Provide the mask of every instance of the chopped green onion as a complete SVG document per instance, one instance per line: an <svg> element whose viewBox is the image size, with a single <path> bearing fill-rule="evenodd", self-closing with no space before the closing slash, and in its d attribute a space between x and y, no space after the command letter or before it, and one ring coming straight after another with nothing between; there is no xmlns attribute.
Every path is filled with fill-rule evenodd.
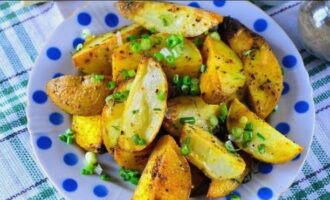
<svg viewBox="0 0 330 200"><path fill-rule="evenodd" d="M195 122L195 118L193 117L182 117L184 118L180 118L180 123L183 124L187 123L192 124L196 123Z"/></svg>
<svg viewBox="0 0 330 200"><path fill-rule="evenodd" d="M215 40L220 40L220 36L219 33L215 32L212 32L210 35L211 38Z"/></svg>
<svg viewBox="0 0 330 200"><path fill-rule="evenodd" d="M136 74L135 70L128 70L124 69L122 70L121 71L122 76L123 75L126 80L130 79L128 78L133 78Z"/></svg>
<svg viewBox="0 0 330 200"><path fill-rule="evenodd" d="M161 109L159 108L153 108L154 111L161 111Z"/></svg>
<svg viewBox="0 0 330 200"><path fill-rule="evenodd" d="M175 59L176 58L177 58L181 56L183 52L183 46L182 45L178 45L174 47L171 51L171 52Z"/></svg>
<svg viewBox="0 0 330 200"><path fill-rule="evenodd" d="M286 75L285 74L285 72L282 66L281 69L282 76Z"/></svg>
<svg viewBox="0 0 330 200"><path fill-rule="evenodd" d="M136 185L138 183L140 176L139 172L136 170L127 170L122 168L119 170L119 174L123 179L125 181L130 181L131 183Z"/></svg>
<svg viewBox="0 0 330 200"><path fill-rule="evenodd" d="M190 142L191 138L190 137L186 137L183 144L181 146L180 151L182 155L186 156L190 154L191 152Z"/></svg>
<svg viewBox="0 0 330 200"><path fill-rule="evenodd" d="M266 146L264 144L260 144L259 146L258 144L258 150L260 153L264 153L266 149Z"/></svg>
<svg viewBox="0 0 330 200"><path fill-rule="evenodd" d="M168 64L172 66L175 65L175 60L174 56L170 55L168 57L167 55L165 59Z"/></svg>
<svg viewBox="0 0 330 200"><path fill-rule="evenodd" d="M172 48L173 48L178 45L183 43L184 38L182 37L184 36L180 36L172 35L170 36L166 39L166 43L167 47Z"/></svg>
<svg viewBox="0 0 330 200"><path fill-rule="evenodd" d="M112 81L108 82L108 89L110 90L114 90L116 87L116 82Z"/></svg>
<svg viewBox="0 0 330 200"><path fill-rule="evenodd" d="M198 38L195 38L197 39L193 39L195 40L193 41L196 46L199 47L201 46L203 42L202 39Z"/></svg>
<svg viewBox="0 0 330 200"><path fill-rule="evenodd" d="M129 42L134 41L140 38L138 37L140 36L133 35L131 37L130 35L127 39Z"/></svg>
<svg viewBox="0 0 330 200"><path fill-rule="evenodd" d="M206 70L206 65L204 64L202 64L200 68L200 70L203 74Z"/></svg>
<svg viewBox="0 0 330 200"><path fill-rule="evenodd" d="M162 22L163 26L167 27L168 26L172 23L171 16L169 15L163 15L159 16L159 18Z"/></svg>
<svg viewBox="0 0 330 200"><path fill-rule="evenodd" d="M192 86L191 84L190 91L190 95L193 96L198 96L200 92L199 85L193 84Z"/></svg>
<svg viewBox="0 0 330 200"><path fill-rule="evenodd" d="M89 164L96 165L98 162L97 158L95 153L91 152L86 152L85 157L86 162Z"/></svg>
<svg viewBox="0 0 330 200"><path fill-rule="evenodd" d="M108 96L105 101L107 102L111 99L119 101L123 101L126 100L129 94L129 92L127 89L126 91L120 92L116 92Z"/></svg>
<svg viewBox="0 0 330 200"><path fill-rule="evenodd" d="M92 164L89 164L89 163L81 170L81 174L84 175L90 175L94 174L94 171L96 166Z"/></svg>
<svg viewBox="0 0 330 200"><path fill-rule="evenodd" d="M128 70L128 77L132 78L135 77L136 73L135 70Z"/></svg>
<svg viewBox="0 0 330 200"><path fill-rule="evenodd" d="M210 117L209 122L211 126L217 126L219 122L218 118L214 115Z"/></svg>
<svg viewBox="0 0 330 200"><path fill-rule="evenodd" d="M148 38L145 39L145 38L141 40L141 45L140 43L141 50L145 51L150 49L152 46L152 41Z"/></svg>
<svg viewBox="0 0 330 200"><path fill-rule="evenodd" d="M243 145L245 148L248 144L249 143L251 142L253 136L253 132L251 131L244 131L243 134Z"/></svg>
<svg viewBox="0 0 330 200"><path fill-rule="evenodd" d="M248 50L247 50L242 53L243 56L246 56L251 59L254 60L255 56L255 53L254 53L257 49L252 48Z"/></svg>
<svg viewBox="0 0 330 200"><path fill-rule="evenodd" d="M187 75L183 77L183 85L185 85L190 86L191 82L191 80L190 76Z"/></svg>
<svg viewBox="0 0 330 200"><path fill-rule="evenodd" d="M133 142L137 145L145 145L146 143L144 139L143 141L142 137L141 139L139 135L136 134L133 136L132 137Z"/></svg>
<svg viewBox="0 0 330 200"><path fill-rule="evenodd" d="M80 43L76 46L75 50L78 51L80 51L83 47L83 45L84 44Z"/></svg>
<svg viewBox="0 0 330 200"><path fill-rule="evenodd" d="M156 34L156 29L154 27L150 29L150 32L154 34L155 32Z"/></svg>
<svg viewBox="0 0 330 200"><path fill-rule="evenodd" d="M104 80L106 78L104 77L106 76L102 75L91 74L91 79L90 77L91 82L99 82Z"/></svg>
<svg viewBox="0 0 330 200"><path fill-rule="evenodd" d="M131 45L131 51L135 53L139 53L141 50L141 44L137 42L133 42Z"/></svg>
<svg viewBox="0 0 330 200"><path fill-rule="evenodd" d="M162 101L166 99L166 96L164 92L160 91L158 91L157 96L158 99Z"/></svg>
<svg viewBox="0 0 330 200"><path fill-rule="evenodd" d="M278 112L279 107L280 106L276 105L273 110L272 113Z"/></svg>
<svg viewBox="0 0 330 200"><path fill-rule="evenodd" d="M208 35L209 33L208 29L207 31L204 32L205 35Z"/></svg>
<svg viewBox="0 0 330 200"><path fill-rule="evenodd" d="M235 194L231 194L229 198L229 200L241 200L241 197Z"/></svg>
<svg viewBox="0 0 330 200"><path fill-rule="evenodd" d="M143 34L142 33L141 38L146 39L148 39L150 35L148 34Z"/></svg>
<svg viewBox="0 0 330 200"><path fill-rule="evenodd" d="M73 144L74 140L74 137L72 136L67 136L67 140L66 143L69 144Z"/></svg>
<svg viewBox="0 0 330 200"><path fill-rule="evenodd" d="M225 147L227 151L231 153L236 153L234 152L239 151L235 149L231 141L229 140L225 142Z"/></svg>
<svg viewBox="0 0 330 200"><path fill-rule="evenodd" d="M248 118L246 116L242 116L239 121L240 123L245 125L248 121Z"/></svg>
<svg viewBox="0 0 330 200"><path fill-rule="evenodd" d="M180 82L180 78L178 74L175 74L173 77L173 82L174 84L178 84Z"/></svg>
<svg viewBox="0 0 330 200"><path fill-rule="evenodd" d="M59 140L61 140L61 141L66 143L67 139L67 136L63 134L62 134L60 135L59 136Z"/></svg>
<svg viewBox="0 0 330 200"><path fill-rule="evenodd" d="M247 123L246 124L244 130L249 131L253 131L253 123L249 122Z"/></svg>
<svg viewBox="0 0 330 200"><path fill-rule="evenodd" d="M130 181L132 184L137 185L139 180L139 177L135 177L135 176L131 178Z"/></svg>
<svg viewBox="0 0 330 200"><path fill-rule="evenodd" d="M258 136L261 140L265 141L263 140L267 140L266 139L262 134L258 132L256 135L257 135L257 138Z"/></svg>
<svg viewBox="0 0 330 200"><path fill-rule="evenodd" d="M227 117L228 113L228 109L226 103L222 103L222 105L221 103L219 108L220 112L220 115L226 117Z"/></svg>
<svg viewBox="0 0 330 200"><path fill-rule="evenodd" d="M221 124L224 124L226 121L226 116L219 115L218 117Z"/></svg>
<svg viewBox="0 0 330 200"><path fill-rule="evenodd" d="M110 176L108 174L102 173L100 177L101 180L104 181L109 181L110 180Z"/></svg>
<svg viewBox="0 0 330 200"><path fill-rule="evenodd" d="M241 137L243 133L244 130L242 128L236 127L237 128L233 128L231 132L231 135L235 138L237 139Z"/></svg>
<svg viewBox="0 0 330 200"><path fill-rule="evenodd" d="M138 110L133 110L132 113L134 114L136 114L140 111Z"/></svg>
<svg viewBox="0 0 330 200"><path fill-rule="evenodd" d="M87 38L92 36L91 31L88 29L83 29L81 35L83 39L87 39Z"/></svg>
<svg viewBox="0 0 330 200"><path fill-rule="evenodd" d="M159 52L154 54L155 59L159 62L163 61L165 58L165 56L161 53Z"/></svg>
<svg viewBox="0 0 330 200"><path fill-rule="evenodd" d="M185 95L187 95L189 92L190 87L187 85L182 85L181 88L182 93Z"/></svg>

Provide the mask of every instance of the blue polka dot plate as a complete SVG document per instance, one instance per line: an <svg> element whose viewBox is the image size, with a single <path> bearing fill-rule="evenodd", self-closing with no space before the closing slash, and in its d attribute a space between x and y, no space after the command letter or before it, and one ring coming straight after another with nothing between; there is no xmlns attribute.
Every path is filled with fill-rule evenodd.
<svg viewBox="0 0 330 200"><path fill-rule="evenodd" d="M73 74L77 73L71 61L71 53L76 45L83 41L80 36L83 29L88 28L96 35L131 23L119 15L110 2L94 2L78 11L70 18L66 20L58 27L41 52L31 75L29 83L27 114L28 118L28 127L30 131L32 144L35 154L40 164L58 190L62 192L67 199L82 199L87 200L102 199L121 200L130 199L134 187L122 181L118 175L118 168L110 155L100 155L100 162L111 176L111 182L103 182L96 176L80 176L80 171L84 166L84 153L79 148L67 145L58 140L58 135L70 127L70 117L54 106L45 93L45 85L50 79L66 74ZM206 1L194 2L184 1L180 3L205 9L225 15L229 15L239 20L251 29L265 37L272 47L285 71L284 89L279 105L279 111L272 115L269 121L276 129L301 145L305 148L302 154L285 164L281 165L260 164L257 168L259 172L254 174L249 182L240 186L234 193L240 195L244 200L271 199L276 199L291 185L303 164L309 149L313 134L314 120L314 108L312 96L312 91L307 73L300 55L293 43L275 21L254 5L245 1Z"/></svg>

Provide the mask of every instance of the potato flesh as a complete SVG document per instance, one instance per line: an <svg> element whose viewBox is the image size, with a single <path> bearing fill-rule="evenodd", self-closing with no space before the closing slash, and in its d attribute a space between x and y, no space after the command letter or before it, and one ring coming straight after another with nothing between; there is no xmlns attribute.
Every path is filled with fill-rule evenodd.
<svg viewBox="0 0 330 200"><path fill-rule="evenodd" d="M271 126L252 112L249 109L236 99L231 104L227 120L227 128L229 132L236 127L243 128L244 125L239 122L241 117L243 116L247 117L248 121L252 123L254 128L252 141L245 147L243 147L242 141L235 141L236 145L240 147L244 151L250 154L255 158L261 161L269 163L278 164L287 162L291 160L296 156L303 151L303 148L286 137ZM265 152L260 152L258 149L259 145L265 145ZM265 139L264 140L257 136L257 133L261 134Z"/></svg>
<svg viewBox="0 0 330 200"><path fill-rule="evenodd" d="M206 61L206 65L207 67L206 72L202 73L200 79L200 85L201 93L203 98L207 103L214 104L218 104L225 101L235 95L238 90L244 86L246 78L243 72L243 66L241 61L234 51L229 48L225 43L220 40L214 39L210 36L207 36L203 46L203 54Z"/></svg>
<svg viewBox="0 0 330 200"><path fill-rule="evenodd" d="M223 25L221 26L220 31L229 45L240 57L243 63L245 72L247 79L248 95L248 99L253 111L260 117L263 119L270 115L274 108L278 104L283 88L283 77L280 64L268 43L261 36L254 33L236 20L226 17Z"/></svg>
<svg viewBox="0 0 330 200"><path fill-rule="evenodd" d="M128 70L133 70L137 69L139 62L142 58L144 53L148 53L152 55L156 53L160 52L160 50L166 47L166 39L171 35L164 33L160 33L150 37L152 41L159 42L159 44L154 44L152 48L146 51L138 53L131 52L131 42L126 43L119 47L114 50L112 55L113 79L116 81L124 80L124 78L121 74L121 71L125 69ZM161 62L163 69L170 81L172 78L176 73L181 76L188 75L195 78L199 77L200 71L200 67L202 63L202 58L200 53L198 49L193 42L188 39L184 39L184 47L182 53L179 57L175 59L175 66L170 65L165 61ZM161 38L161 42L156 38ZM140 40L137 41L140 42Z"/></svg>
<svg viewBox="0 0 330 200"><path fill-rule="evenodd" d="M179 97L173 98L168 101L168 106L164 121L163 120L163 125L166 130L174 136L180 137L183 125L180 122L180 118L189 117L194 117L196 121L195 124L201 127L206 130L212 130L214 127L209 123L209 119L213 116L218 116L219 112L219 105L210 105L205 103L201 97L193 97L183 96Z"/></svg>
<svg viewBox="0 0 330 200"><path fill-rule="evenodd" d="M111 56L113 49L120 45L120 41L121 39L124 43L130 35L137 35L141 33L143 29L142 27L136 24L134 24L124 27L119 30L120 34L120 39L115 32L109 32L95 37L85 42L82 49L76 52L72 57L73 62L75 66L78 70L88 74L93 74L91 73L100 74L111 75L112 70L111 63Z"/></svg>
<svg viewBox="0 0 330 200"><path fill-rule="evenodd" d="M119 138L119 147L128 151L140 151L150 144L156 136L159 130L165 115L167 102L167 97L168 87L166 77L159 63L155 62L152 58L144 58L139 65L136 76L133 82L123 113L121 128L123 133ZM139 145L134 142L132 137L136 135L143 140L144 140L145 144ZM158 98L158 93L163 93L165 98L162 100ZM132 112L134 111L139 111L136 113Z"/></svg>
<svg viewBox="0 0 330 200"><path fill-rule="evenodd" d="M182 5L176 4L172 4L164 2L134 1L127 2L126 1L116 2L115 7L118 9L119 13L128 19L133 21L148 29L155 28L157 32L167 33L174 34L181 34L187 37L192 37L197 36L202 34L206 31L216 26L223 21L223 17L215 13Z"/></svg>
<svg viewBox="0 0 330 200"><path fill-rule="evenodd" d="M190 139L190 143L191 153L187 157L189 161L205 173L205 175L212 179L225 179L234 178L242 174L245 168L245 162L238 154L236 155L228 152L224 146L224 144L212 134L195 125L189 124L184 124L180 141L182 146L185 142L187 137L191 138Z"/></svg>
<svg viewBox="0 0 330 200"><path fill-rule="evenodd" d="M125 101L117 102L119 101L115 102L112 98L107 103L102 112L101 126L102 128L102 136L104 144L106 148L110 154L113 154L115 147L117 147L119 135L121 134L121 127L122 117L123 111L125 107ZM126 81L119 84L114 91L115 92L123 92L121 91L129 90L133 80L132 79Z"/></svg>
<svg viewBox="0 0 330 200"><path fill-rule="evenodd" d="M104 153L104 151L102 147L101 126L101 117L100 115L92 116L83 116L73 115L72 120L72 131L73 129L75 139L75 143L82 148L87 151L97 153Z"/></svg>
<svg viewBox="0 0 330 200"><path fill-rule="evenodd" d="M172 137L168 135L164 135L157 143L156 146L151 155L139 181L138 185L134 192L132 199L133 200L188 200L190 195L191 189L191 178L190 169L189 165L184 156L181 155L178 147L176 143Z"/></svg>

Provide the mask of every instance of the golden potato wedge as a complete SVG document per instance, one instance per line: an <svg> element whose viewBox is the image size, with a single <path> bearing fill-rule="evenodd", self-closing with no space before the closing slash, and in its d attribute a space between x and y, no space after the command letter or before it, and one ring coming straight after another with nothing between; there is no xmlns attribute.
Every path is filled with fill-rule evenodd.
<svg viewBox="0 0 330 200"><path fill-rule="evenodd" d="M245 163L243 159L237 154L229 153L226 149L223 143L212 134L199 127L195 125L189 124L185 124L183 127L181 137L180 139L181 145L188 145L190 149L190 152L187 156L188 160L198 168L203 171L205 175L212 179L227 179L234 178L242 174L245 169ZM186 144L188 139L189 143L190 144Z"/></svg>
<svg viewBox="0 0 330 200"><path fill-rule="evenodd" d="M174 139L170 135L166 135L161 137L151 155L149 159L146 167L143 172L136 189L131 200L188 200L190 195L191 189L191 177L189 165L185 157L181 155L180 151Z"/></svg>
<svg viewBox="0 0 330 200"><path fill-rule="evenodd" d="M194 117L196 121L195 124L203 128L203 129L212 131L214 127L209 123L209 119L213 116L219 116L219 105L210 105L205 103L201 97L193 97L183 96L174 98L168 100L168 105L166 114L163 123L163 127L170 133L174 136L180 137L183 125L180 122L180 118L189 117Z"/></svg>
<svg viewBox="0 0 330 200"><path fill-rule="evenodd" d="M243 155L244 160L246 163L246 167L242 174L235 178L230 179L226 179L212 180L210 184L208 189L207 196L209 198L219 198L224 197L228 195L237 188L241 185L245 177L249 172L251 168L252 159L247 157L244 157Z"/></svg>
<svg viewBox="0 0 330 200"><path fill-rule="evenodd" d="M144 54L148 54L153 55L158 52L162 49L166 47L166 39L172 35L164 33L154 35L150 36L150 39L155 42L151 49L143 52L132 52L131 47L131 42L126 43L113 51L112 58L113 76L115 81L119 81L124 79L121 72L125 69L128 70L136 70L139 63ZM177 74L181 76L188 75L195 78L199 77L200 73L200 67L202 63L202 58L200 52L193 42L188 39L184 39L184 47L179 57L175 59L175 65L170 65L165 61L161 62L164 72L171 81L174 75ZM137 40L138 43L142 40Z"/></svg>
<svg viewBox="0 0 330 200"><path fill-rule="evenodd" d="M133 152L127 151L119 148L115 148L114 153L114 159L119 166L126 169L142 171L145 167L148 161L148 159L155 145L152 145L155 143L153 143L141 151L137 151Z"/></svg>
<svg viewBox="0 0 330 200"><path fill-rule="evenodd" d="M75 66L78 70L88 74L94 73L99 74L111 75L112 68L111 65L111 56L113 49L120 45L124 42L126 42L127 38L132 35L137 35L141 33L143 29L142 27L136 24L131 24L133 25L126 26L118 30L102 34L91 39L85 42L82 49L76 52L72 57L73 62Z"/></svg>
<svg viewBox="0 0 330 200"><path fill-rule="evenodd" d="M181 34L187 37L192 37L200 35L222 22L223 18L221 15L208 11L190 7L182 5L163 2L151 1L119 1L115 5L121 15L148 29L154 28L157 32L175 34Z"/></svg>
<svg viewBox="0 0 330 200"><path fill-rule="evenodd" d="M123 102L116 102L112 99L110 99L107 104L104 108L102 114L101 124L102 128L102 136L103 142L108 152L111 154L114 152L115 147L117 147L119 135L121 134L121 127L123 111L125 108L125 101ZM124 82L123 82L119 85L118 85L114 91L115 92L119 92L127 90L129 90L133 81L134 80L129 80Z"/></svg>
<svg viewBox="0 0 330 200"><path fill-rule="evenodd" d="M278 103L283 89L283 77L280 64L268 43L260 36L250 30L233 18L226 17L223 24L220 27L220 32L225 40L230 46L241 58L244 66L244 70L247 77L248 99L252 109L258 116L264 119L270 114Z"/></svg>
<svg viewBox="0 0 330 200"><path fill-rule="evenodd" d="M247 145L243 145L242 140L234 140L235 144L241 148L244 151L250 154L255 158L263 162L277 164L284 163L291 160L296 156L303 151L303 147L300 146L289 139L275 129L266 122L251 111L244 105L236 99L232 103L230 107L229 112L227 119L227 128L230 133L235 128L240 128L244 129L245 125L240 122L241 117L245 116L248 120L248 122L253 124L253 129L252 140Z"/></svg>
<svg viewBox="0 0 330 200"><path fill-rule="evenodd" d="M73 115L72 120L72 131L73 129L76 144L85 150L91 152L98 153L102 153L106 152L106 150L103 145L102 141L101 132L101 117L100 115L92 116L83 116Z"/></svg>
<svg viewBox="0 0 330 200"><path fill-rule="evenodd" d="M89 116L102 114L101 113L105 103L104 99L112 92L108 88L108 81L111 81L107 76L101 81L91 81L92 76L84 76L66 75L51 80L47 83L46 87L46 91L48 95L55 105L64 111L72 115Z"/></svg>
<svg viewBox="0 0 330 200"><path fill-rule="evenodd" d="M207 68L205 72L201 74L200 81L200 88L203 99L208 103L213 104L218 104L225 101L234 95L235 95L238 90L244 86L246 79L243 70L243 66L240 58L236 55L234 51L229 48L225 43L218 39L214 39L209 35L204 42L203 49L203 55L206 60L206 64Z"/></svg>
<svg viewBox="0 0 330 200"><path fill-rule="evenodd" d="M138 67L137 73L131 87L128 98L125 104L125 108L123 111L121 129L124 133L119 136L119 141L118 143L121 148L128 151L141 151L153 141L157 134L160 128L165 115L167 102L168 85L166 77L159 63L156 62L151 58L144 57L141 61Z"/></svg>

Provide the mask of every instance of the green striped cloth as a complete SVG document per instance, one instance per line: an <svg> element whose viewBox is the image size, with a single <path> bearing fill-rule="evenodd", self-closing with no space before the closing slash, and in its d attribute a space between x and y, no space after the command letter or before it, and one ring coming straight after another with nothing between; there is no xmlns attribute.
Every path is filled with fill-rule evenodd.
<svg viewBox="0 0 330 200"><path fill-rule="evenodd" d="M29 136L26 126L27 121L24 109L27 101L26 92L28 77L38 53L47 39L63 18L60 12L54 3L49 3L27 7L23 7L18 1L4 2L0 1L0 110L0 177L0 200L43 200L64 199L49 181L47 177L40 169L32 152ZM296 180L287 192L280 199L330 199L330 183L329 137L330 123L326 120L330 119L330 63L321 61L310 55L304 49L300 50L309 73L314 91L314 99L316 106L316 126L315 135L307 161ZM299 4L292 4L280 9L276 8L268 11L281 25L281 15L297 8Z"/></svg>

